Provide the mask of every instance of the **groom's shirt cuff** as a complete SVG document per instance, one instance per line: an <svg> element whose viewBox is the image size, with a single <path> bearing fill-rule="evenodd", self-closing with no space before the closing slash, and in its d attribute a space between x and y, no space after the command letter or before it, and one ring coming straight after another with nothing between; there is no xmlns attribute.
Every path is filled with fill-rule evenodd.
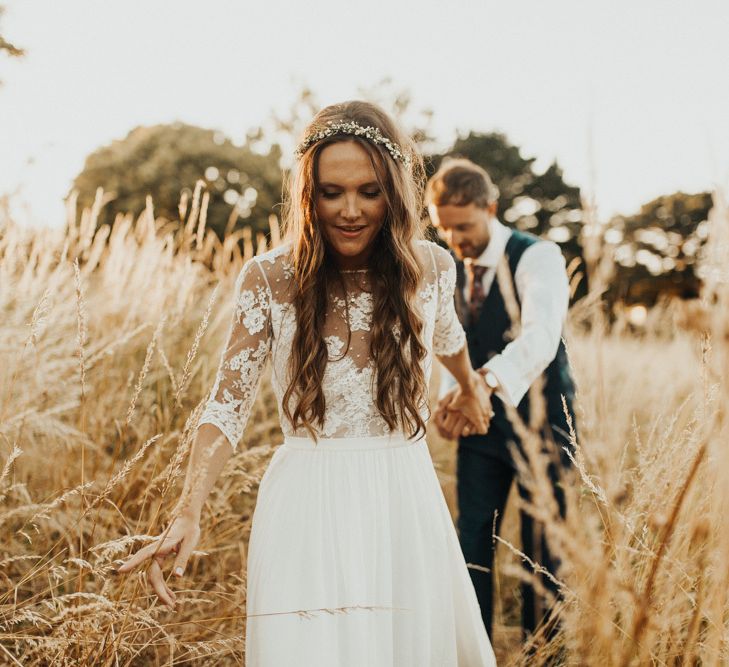
<svg viewBox="0 0 729 667"><path fill-rule="evenodd" d="M504 348L500 354L491 358L484 366L494 374L500 383L496 393L501 400L516 407L532 385L554 359L560 342L569 302L569 287L564 258L559 247L554 242L540 241L524 251L516 270L514 280L521 305L519 335Z"/></svg>

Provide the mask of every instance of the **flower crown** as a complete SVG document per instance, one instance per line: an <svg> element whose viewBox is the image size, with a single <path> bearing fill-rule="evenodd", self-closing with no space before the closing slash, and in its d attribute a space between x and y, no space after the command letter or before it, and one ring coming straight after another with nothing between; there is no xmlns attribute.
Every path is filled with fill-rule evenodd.
<svg viewBox="0 0 729 667"><path fill-rule="evenodd" d="M388 151L393 159L401 161L405 167L410 167L411 157L405 155L398 144L385 137L378 128L370 126L362 126L354 121L329 121L324 129L318 130L307 136L298 146L294 154L296 158L301 158L305 151L312 145L325 138L341 134L345 134L363 137L375 144L383 145Z"/></svg>

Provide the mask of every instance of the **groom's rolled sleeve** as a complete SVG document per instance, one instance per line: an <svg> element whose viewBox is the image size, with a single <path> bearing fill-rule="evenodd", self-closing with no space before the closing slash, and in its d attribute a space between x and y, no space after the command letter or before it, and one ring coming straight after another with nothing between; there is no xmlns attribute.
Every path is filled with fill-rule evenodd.
<svg viewBox="0 0 729 667"><path fill-rule="evenodd" d="M515 285L521 304L520 327L519 335L505 347L501 354L495 356L483 366L494 374L499 382L497 396L514 407L519 404L530 387L556 356L569 304L569 287L564 258L559 247L555 243L543 241L530 246L521 257L515 275Z"/></svg>

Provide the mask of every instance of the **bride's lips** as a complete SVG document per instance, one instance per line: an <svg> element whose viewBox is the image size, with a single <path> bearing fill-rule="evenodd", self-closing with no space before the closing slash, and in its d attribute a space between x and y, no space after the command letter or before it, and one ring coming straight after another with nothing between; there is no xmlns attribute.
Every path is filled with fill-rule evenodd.
<svg viewBox="0 0 729 667"><path fill-rule="evenodd" d="M348 227L336 226L337 231L343 236L348 239L353 239L358 237L367 226L356 226Z"/></svg>

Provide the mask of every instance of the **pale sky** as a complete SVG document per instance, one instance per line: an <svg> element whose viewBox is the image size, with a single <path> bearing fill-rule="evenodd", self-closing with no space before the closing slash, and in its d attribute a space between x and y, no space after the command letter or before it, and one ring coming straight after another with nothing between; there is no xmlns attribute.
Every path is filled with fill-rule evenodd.
<svg viewBox="0 0 729 667"><path fill-rule="evenodd" d="M556 158L565 172L566 180L596 194L601 216L632 212L655 196L681 190L692 192L726 185L729 179L729 3L724 0L549 0L494 1L372 0L362 3L326 0L143 0L4 0L7 10L0 24L3 36L29 51L25 59L0 59L0 193L14 192L15 214L23 222L57 225L63 221L62 199L88 153L140 125L181 121L221 130L240 141L248 128L264 123L272 109L285 111L305 83L324 104L355 97L358 89L390 76L394 87L411 92L414 108L429 107L435 112L432 128L442 148L460 131L502 131L543 167Z"/></svg>

